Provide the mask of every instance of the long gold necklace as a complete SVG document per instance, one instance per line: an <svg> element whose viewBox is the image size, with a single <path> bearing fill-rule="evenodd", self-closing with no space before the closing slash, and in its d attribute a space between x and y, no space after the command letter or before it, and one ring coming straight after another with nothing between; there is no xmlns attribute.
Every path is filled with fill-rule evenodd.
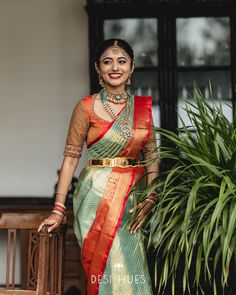
<svg viewBox="0 0 236 295"><path fill-rule="evenodd" d="M102 89L100 93L102 102L103 102L104 108L109 115L110 115L113 120L118 122L121 128L121 135L126 139L128 139L133 136L133 131L131 126L130 128L129 122L131 110L131 101L129 100L128 99L124 108L126 109L125 117L121 118L115 114L113 109L112 108L112 107L108 101L103 90Z"/></svg>

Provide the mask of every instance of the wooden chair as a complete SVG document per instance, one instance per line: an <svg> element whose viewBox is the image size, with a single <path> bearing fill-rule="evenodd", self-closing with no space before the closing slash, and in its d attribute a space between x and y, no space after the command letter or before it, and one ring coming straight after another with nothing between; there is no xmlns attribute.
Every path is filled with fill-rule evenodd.
<svg viewBox="0 0 236 295"><path fill-rule="evenodd" d="M4 231L7 232L6 263L6 282L4 286L0 288L0 295L10 294L11 295L27 295L25 294L34 295L59 295L63 294L63 277L64 255L65 234L66 230L66 224L63 224L55 230L48 234L46 226L40 233L36 232L39 225L48 215L47 211L43 213L35 212L0 212L0 231ZM20 251L20 259L21 281L20 286L15 284L16 270L17 241L19 241ZM0 243L4 243L2 239Z"/></svg>

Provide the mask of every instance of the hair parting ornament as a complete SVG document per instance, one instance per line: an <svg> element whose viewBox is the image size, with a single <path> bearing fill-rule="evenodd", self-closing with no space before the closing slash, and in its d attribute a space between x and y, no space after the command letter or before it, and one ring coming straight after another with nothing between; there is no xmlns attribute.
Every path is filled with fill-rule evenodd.
<svg viewBox="0 0 236 295"><path fill-rule="evenodd" d="M118 54L120 51L130 62L131 60L131 58L130 57L123 48L118 45L118 41L116 40L115 40L113 45L107 48L101 56L100 59L101 60L105 59L109 54L111 52L115 54Z"/></svg>

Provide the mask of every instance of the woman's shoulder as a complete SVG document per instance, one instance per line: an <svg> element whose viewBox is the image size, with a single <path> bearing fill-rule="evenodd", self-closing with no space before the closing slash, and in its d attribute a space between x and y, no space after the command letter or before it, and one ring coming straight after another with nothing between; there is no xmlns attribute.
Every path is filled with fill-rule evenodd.
<svg viewBox="0 0 236 295"><path fill-rule="evenodd" d="M87 107L92 105L94 101L94 100L96 97L96 93L92 94L91 94L85 97L81 98L81 102L83 102L83 104Z"/></svg>
<svg viewBox="0 0 236 295"><path fill-rule="evenodd" d="M88 95L88 96L83 97L79 99L78 104L82 104L85 105L91 101L92 97L92 95Z"/></svg>
<svg viewBox="0 0 236 295"><path fill-rule="evenodd" d="M81 101L86 102L87 101L91 101L94 95L95 94L89 94L89 95L81 98Z"/></svg>
<svg viewBox="0 0 236 295"><path fill-rule="evenodd" d="M75 109L79 109L83 108L83 109L85 108L86 109L91 105L93 97L93 95L89 95L85 97L83 97L79 99L78 100L75 105Z"/></svg>
<svg viewBox="0 0 236 295"><path fill-rule="evenodd" d="M93 109L94 99L96 98L96 94L91 94L78 100L75 106L74 111L77 112L83 112L87 113L87 116L90 117L91 115L91 110Z"/></svg>
<svg viewBox="0 0 236 295"><path fill-rule="evenodd" d="M86 111L87 107L88 104L91 98L90 99L90 94L89 96L80 98L80 100L79 98L75 104L74 109L73 111L77 113L77 112Z"/></svg>

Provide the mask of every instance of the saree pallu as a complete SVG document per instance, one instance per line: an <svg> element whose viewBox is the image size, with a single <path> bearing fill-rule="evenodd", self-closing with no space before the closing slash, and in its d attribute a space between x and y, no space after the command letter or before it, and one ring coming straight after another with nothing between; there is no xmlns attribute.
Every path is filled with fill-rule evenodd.
<svg viewBox="0 0 236 295"><path fill-rule="evenodd" d="M128 221L130 217L129 210L135 205L135 196L132 189L142 176L144 171L142 166L128 167L121 168L117 167L112 167L88 166L82 170L75 192L73 200L74 216L74 230L82 251L82 262L87 282L87 295L110 295L114 294L129 295L152 295L152 291L151 282L147 264L142 234L141 233L131 234L128 227ZM127 125L133 129L133 136L127 139L122 135L122 127L117 120L112 122L91 142L87 142L89 159L93 159L121 157L127 157L136 159L147 141L150 134L151 116L151 97L137 97L131 97L129 102L131 110ZM121 120L126 114L126 107L119 115ZM84 101L85 105L89 101Z"/></svg>

